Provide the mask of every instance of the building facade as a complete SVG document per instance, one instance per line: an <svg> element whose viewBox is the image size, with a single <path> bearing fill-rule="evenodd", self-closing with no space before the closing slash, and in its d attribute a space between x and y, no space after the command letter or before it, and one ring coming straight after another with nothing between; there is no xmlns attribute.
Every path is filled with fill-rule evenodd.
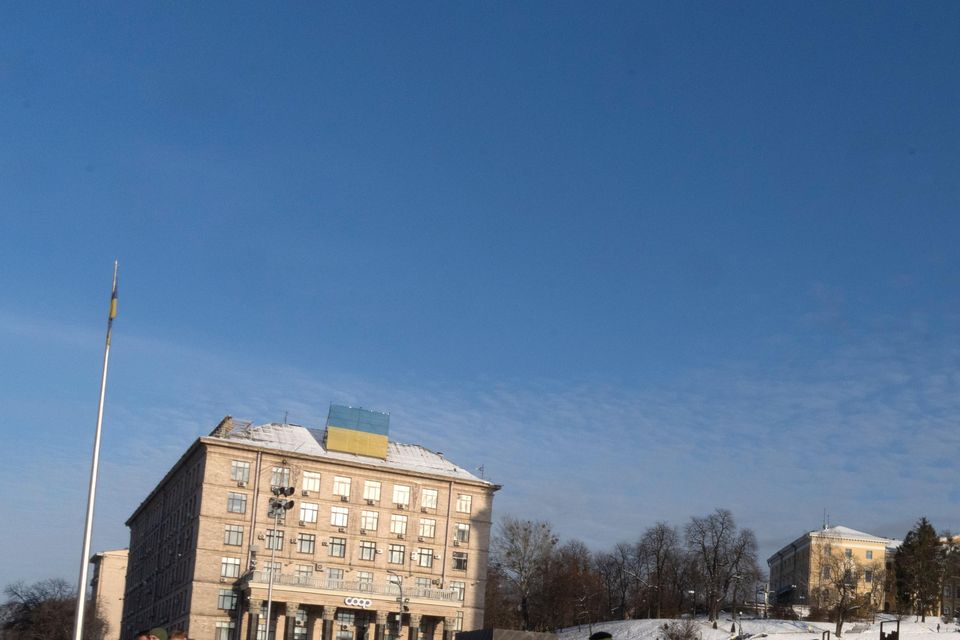
<svg viewBox="0 0 960 640"><path fill-rule="evenodd" d="M208 435L193 444L127 521L131 534L123 622L123 637L156 625L182 628L198 640L428 640L483 626L484 589L494 493L500 486L477 477L424 447L390 442L388 414L332 405L325 429L274 423L256 426L226 418Z"/></svg>
<svg viewBox="0 0 960 640"><path fill-rule="evenodd" d="M816 607L820 598L840 581L861 596L869 596L878 608L889 607L890 596L887 592L886 567L900 541L880 537L841 526L833 526L805 533L772 555L767 561L769 572L769 587L777 604L806 608Z"/></svg>
<svg viewBox="0 0 960 640"><path fill-rule="evenodd" d="M126 574L128 561L128 549L123 549L98 552L90 559L93 566L93 576L91 581L93 605L107 624L105 640L116 640L121 638L121 628Z"/></svg>

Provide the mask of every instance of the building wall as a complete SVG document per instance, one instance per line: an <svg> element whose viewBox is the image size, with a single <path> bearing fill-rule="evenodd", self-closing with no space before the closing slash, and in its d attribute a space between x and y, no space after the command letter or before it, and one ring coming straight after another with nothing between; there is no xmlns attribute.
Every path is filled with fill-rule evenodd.
<svg viewBox="0 0 960 640"><path fill-rule="evenodd" d="M200 502L203 488L204 466L204 450L196 445L188 450L127 523L130 529L130 544L122 625L123 638L129 638L137 631L147 629L160 624L169 628L186 627L194 567Z"/></svg>
<svg viewBox="0 0 960 640"><path fill-rule="evenodd" d="M94 605L107 624L105 640L115 640L121 638L121 628L128 554L127 549L100 552L96 554L92 560L94 567L94 574L92 580L92 592Z"/></svg>
<svg viewBox="0 0 960 640"><path fill-rule="evenodd" d="M123 615L126 633L158 624L187 629L192 639L216 638L218 626L235 623L230 638L247 638L251 610L267 599L267 568L273 552L268 547L269 530L282 530L282 546L274 554L280 569L274 578L272 617L281 616L299 608L309 614L309 638L321 637L323 615L350 609L346 599L357 597L371 601L369 608L354 611L375 621L376 615L397 612L396 595L385 592L392 571L401 575L411 614L422 616L434 628L479 629L483 623L483 600L495 485L365 463L362 457L346 462L271 450L219 438L201 438L128 522L131 529L131 563L128 573L128 606ZM278 528L268 514L273 480L286 481L297 490L289 499L295 503ZM380 499L369 505L363 495L365 480L380 482ZM400 509L392 499L395 484L410 487L409 504ZM350 493L345 501L333 493L335 477L350 478ZM378 528L360 533L362 511L378 513ZM359 591L356 582L361 571L372 575L375 592ZM304 472L319 473L319 488L304 495ZM393 515L407 517L403 540L390 531ZM426 519L435 520L434 535L419 540L419 522ZM246 481L238 481L231 472L235 461L250 465ZM431 566L421 566L419 554L414 561L410 553L421 548L432 550ZM371 560L361 559L361 542L374 543L378 551ZM331 523L332 509L347 509L346 526ZM404 546L403 564L391 563L390 545ZM302 534L315 536L314 550L310 554L297 542ZM457 524L469 525L469 540L456 542ZM424 505L424 489L437 491L436 507ZM470 496L470 513L457 511L458 496ZM316 506L316 523L307 512L301 524L301 507L306 503ZM344 540L344 557L332 556L335 537ZM448 593L454 582L463 584L463 601ZM454 554L466 554L466 570L455 568ZM342 570L344 583L326 583L326 579ZM431 582L429 591L417 592L417 580ZM273 477L275 468L286 470L280 478ZM298 580L309 568L314 575ZM235 529L231 537L226 534L228 524ZM238 545L235 531L242 526Z"/></svg>
<svg viewBox="0 0 960 640"><path fill-rule="evenodd" d="M826 530L810 532L780 550L768 559L770 578L770 587L777 601L788 605L815 606L818 590L830 587L829 580L823 576L823 567L830 562L830 558L841 558L848 555L862 567L872 572L871 580L867 581L865 575L857 584L856 589L859 594L866 594L872 591L880 598L879 606L882 610L888 595L883 590L883 581L888 540L835 535Z"/></svg>

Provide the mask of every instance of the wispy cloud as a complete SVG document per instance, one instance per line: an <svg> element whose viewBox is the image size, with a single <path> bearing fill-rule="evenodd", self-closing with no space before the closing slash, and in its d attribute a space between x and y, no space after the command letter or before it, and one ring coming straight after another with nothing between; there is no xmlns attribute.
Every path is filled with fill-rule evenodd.
<svg viewBox="0 0 960 640"><path fill-rule="evenodd" d="M904 327L851 339L800 363L775 352L792 353L799 345L774 346L766 365L736 362L697 371L643 389L603 380L476 380L454 383L411 376L389 380L291 368L279 364L242 362L238 357L131 339L127 345L124 380L116 383L110 395L96 540L102 548L126 544L125 518L195 438L206 433L227 413L257 421L279 420L287 411L292 422L320 426L331 400L391 411L393 438L426 445L473 471L482 465L488 478L503 485L495 511L551 520L563 536L580 538L597 549L637 537L643 528L663 519L678 524L721 505L732 509L743 524L756 530L766 552L818 524L825 508L834 521L882 535L899 536L921 514L942 528L960 529L955 517L958 494L950 492L951 455L960 446L960 385L957 372L960 345L954 335L935 339ZM63 465L65 477L82 477L84 452L50 446L41 449L39 465ZM79 482L45 498L43 510L74 512L86 486ZM33 481L16 461L3 477L15 496ZM20 543L8 532L0 536L5 544Z"/></svg>

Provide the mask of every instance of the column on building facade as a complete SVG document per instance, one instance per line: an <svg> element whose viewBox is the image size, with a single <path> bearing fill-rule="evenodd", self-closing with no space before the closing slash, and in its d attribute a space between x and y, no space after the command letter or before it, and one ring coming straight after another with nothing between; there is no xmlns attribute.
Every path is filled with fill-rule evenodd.
<svg viewBox="0 0 960 640"><path fill-rule="evenodd" d="M408 640L418 640L418 634L419 628L421 621L421 615L419 614L409 613L409 621Z"/></svg>
<svg viewBox="0 0 960 640"><path fill-rule="evenodd" d="M284 616L280 614L278 610L281 603L274 601L272 606L271 613L273 620L273 640L284 640L286 628ZM267 640L270 640L269 631ZM268 623L268 629L270 628Z"/></svg>
<svg viewBox="0 0 960 640"><path fill-rule="evenodd" d="M283 640L294 640L294 636L296 625L296 616L300 605L297 603L287 602L285 608L284 629Z"/></svg>
<svg viewBox="0 0 960 640"><path fill-rule="evenodd" d="M260 614L262 604L261 600L250 598L248 612L246 619L247 626L246 633L246 640L257 640Z"/></svg>
<svg viewBox="0 0 960 640"><path fill-rule="evenodd" d="M334 622L336 607L334 606L324 605L322 612L322 640L334 640Z"/></svg>
<svg viewBox="0 0 960 640"><path fill-rule="evenodd" d="M388 612L384 611L376 611L375 622L374 640L385 640L385 635L388 616Z"/></svg>
<svg viewBox="0 0 960 640"><path fill-rule="evenodd" d="M443 640L454 640L455 629L456 619L452 617L445 617L443 620Z"/></svg>

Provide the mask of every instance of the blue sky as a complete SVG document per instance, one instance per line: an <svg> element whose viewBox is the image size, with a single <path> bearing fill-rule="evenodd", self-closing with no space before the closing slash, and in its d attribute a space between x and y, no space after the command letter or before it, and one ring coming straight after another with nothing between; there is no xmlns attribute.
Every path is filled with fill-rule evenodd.
<svg viewBox="0 0 960 640"><path fill-rule="evenodd" d="M597 549L630 540L659 519L678 524L723 506L757 532L764 555L820 523L825 508L834 523L899 537L922 515L941 528L960 529L955 463L960 437L960 263L958 259L960 6L954 3L460 3L197 4L76 7L5 5L0 13L0 405L7 445L0 456L1 512L19 524L0 529L0 546L46 550L6 558L1 581L76 575L112 260L121 266L120 315L115 326L94 548L125 546L124 520L193 439L208 432L223 415L320 425L331 401L390 411L394 438L424 444L504 485L495 511L551 521L563 538L578 537Z"/></svg>

